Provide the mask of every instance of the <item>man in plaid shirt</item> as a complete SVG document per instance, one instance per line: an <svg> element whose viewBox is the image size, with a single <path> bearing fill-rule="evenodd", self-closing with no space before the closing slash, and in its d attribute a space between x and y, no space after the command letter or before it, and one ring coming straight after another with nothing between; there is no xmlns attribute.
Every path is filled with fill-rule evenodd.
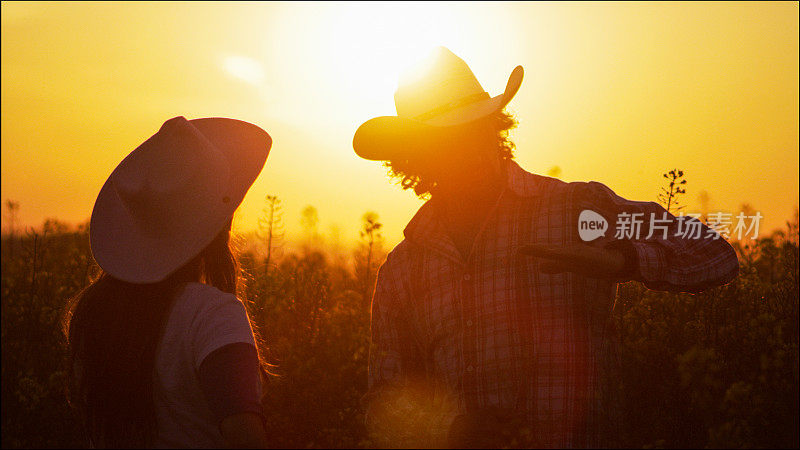
<svg viewBox="0 0 800 450"><path fill-rule="evenodd" d="M379 273L373 301L367 420L372 435L382 446L483 447L576 447L614 445L614 391L604 388L614 361L614 341L610 318L618 281L637 280L654 289L694 292L729 282L738 274L738 262L732 246L702 223L679 220L655 203L627 201L599 182L572 183L528 173L512 160L513 145L506 135L515 122L503 109L522 83L522 68L514 69L504 93L494 98L485 93L466 64L446 49L440 48L427 60L426 72L404 77L395 95L398 116L374 118L361 126L354 137L354 149L363 158L386 161L393 174L419 195L431 195L404 230L405 239L389 254ZM579 226L601 228L596 239L582 240ZM691 223L694 236L685 232Z"/></svg>

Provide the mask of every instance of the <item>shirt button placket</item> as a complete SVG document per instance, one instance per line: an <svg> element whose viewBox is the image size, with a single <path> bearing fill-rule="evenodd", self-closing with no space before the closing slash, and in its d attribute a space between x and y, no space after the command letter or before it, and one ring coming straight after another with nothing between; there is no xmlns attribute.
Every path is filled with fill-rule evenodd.
<svg viewBox="0 0 800 450"><path fill-rule="evenodd" d="M464 344L465 356L464 360L465 370L465 386L468 394L467 403L475 402L477 398L473 397L477 392L477 380L475 374L475 370L477 362L477 356L476 333L474 325L476 308L473 281L470 273L464 273L462 277L462 288L464 311L464 318L465 330L463 330L465 339Z"/></svg>

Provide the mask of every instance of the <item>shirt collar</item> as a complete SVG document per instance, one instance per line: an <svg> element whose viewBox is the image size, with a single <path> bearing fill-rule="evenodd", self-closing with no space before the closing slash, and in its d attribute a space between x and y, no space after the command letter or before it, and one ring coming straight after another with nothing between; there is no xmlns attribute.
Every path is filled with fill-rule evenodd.
<svg viewBox="0 0 800 450"><path fill-rule="evenodd" d="M509 160L506 164L506 188L510 190L520 197L532 197L541 192L541 187L544 177L528 172L523 169L513 160Z"/></svg>
<svg viewBox="0 0 800 450"><path fill-rule="evenodd" d="M404 235L406 239L414 243L422 244L458 261L460 260L460 254L441 224L435 211L436 207L432 200L428 200L416 213L404 230ZM513 160L507 160L505 164L505 195L511 193L520 197L532 197L538 193L543 177L528 172L523 169Z"/></svg>

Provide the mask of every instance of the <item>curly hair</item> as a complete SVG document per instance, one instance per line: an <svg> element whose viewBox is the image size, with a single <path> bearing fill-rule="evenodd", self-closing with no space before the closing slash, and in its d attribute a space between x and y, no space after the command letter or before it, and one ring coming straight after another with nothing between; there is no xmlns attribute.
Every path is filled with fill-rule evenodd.
<svg viewBox="0 0 800 450"><path fill-rule="evenodd" d="M397 181L403 190L412 189L419 198L427 199L436 184L435 180L426 179L418 168L417 161L406 160L390 160L383 163L388 170L388 175ZM479 122L488 125L492 131L491 139L496 147L497 155L502 161L512 160L514 156L515 144L509 139L509 131L515 127L518 123L515 117L504 110L500 110L484 118ZM471 123L469 128L461 131L469 133L469 130L486 129L482 127L476 127Z"/></svg>

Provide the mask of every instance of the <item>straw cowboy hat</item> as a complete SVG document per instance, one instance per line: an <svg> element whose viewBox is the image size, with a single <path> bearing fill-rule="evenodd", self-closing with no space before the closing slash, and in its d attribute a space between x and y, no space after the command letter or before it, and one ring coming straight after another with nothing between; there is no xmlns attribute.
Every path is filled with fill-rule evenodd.
<svg viewBox="0 0 800 450"><path fill-rule="evenodd" d="M523 68L519 65L512 71L503 94L492 97L484 90L466 63L446 48L438 47L420 64L425 70L420 74L409 72L402 75L394 97L397 116L385 116L373 118L360 126L354 136L353 145L355 152L363 158L371 160L385 160L406 156L430 136L436 135L438 129L464 125L489 115L504 108L512 99L520 87L523 76Z"/></svg>
<svg viewBox="0 0 800 450"><path fill-rule="evenodd" d="M207 118L188 120L183 117L175 117L165 122L159 131L135 149L117 166L101 189L93 209L90 224L91 249L95 259L102 269L118 279L133 283L153 283L163 280L201 252L225 226L264 166L272 141L264 130L247 122L225 118Z"/></svg>

